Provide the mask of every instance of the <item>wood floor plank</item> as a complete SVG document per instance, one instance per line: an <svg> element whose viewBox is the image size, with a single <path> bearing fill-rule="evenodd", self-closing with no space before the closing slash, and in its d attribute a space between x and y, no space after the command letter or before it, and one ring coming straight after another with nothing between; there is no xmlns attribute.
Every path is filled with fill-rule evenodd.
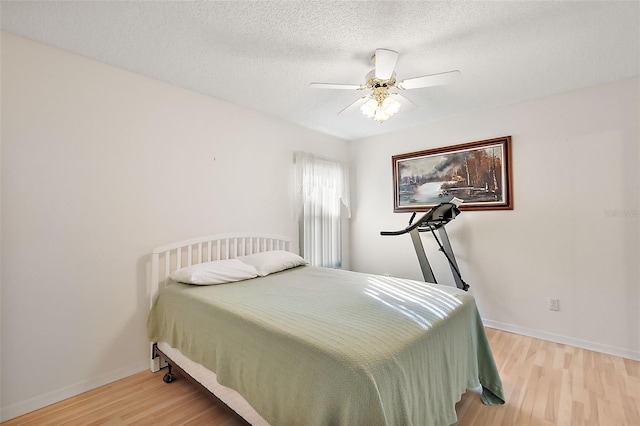
<svg viewBox="0 0 640 426"><path fill-rule="evenodd" d="M456 405L458 420L455 426L528 426L589 426L640 426L640 362L531 338L488 328L487 333L502 380L507 402L501 406L483 406L478 391L468 390ZM162 380L162 374L143 372L3 423L2 426L49 426L130 426L176 426L239 426L243 423L188 380L178 375L173 383L165 384Z"/></svg>

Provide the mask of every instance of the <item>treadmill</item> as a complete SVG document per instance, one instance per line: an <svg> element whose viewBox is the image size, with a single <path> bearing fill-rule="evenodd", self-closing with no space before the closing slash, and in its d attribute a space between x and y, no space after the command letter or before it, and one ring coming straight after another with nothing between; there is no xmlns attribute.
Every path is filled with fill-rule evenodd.
<svg viewBox="0 0 640 426"><path fill-rule="evenodd" d="M448 261L457 287L467 292L469 285L462 278L446 231L445 226L462 212L458 208L461 200L454 199L450 202L442 203L432 208L416 221L413 221L416 215L415 211L411 217L408 226L402 230L394 231L380 231L381 236L396 236L405 234L409 234L412 240L425 282L437 283L431 267L426 255L420 236L420 232L430 232L439 246L439 250L444 254ZM435 230L440 236L440 240L436 235Z"/></svg>

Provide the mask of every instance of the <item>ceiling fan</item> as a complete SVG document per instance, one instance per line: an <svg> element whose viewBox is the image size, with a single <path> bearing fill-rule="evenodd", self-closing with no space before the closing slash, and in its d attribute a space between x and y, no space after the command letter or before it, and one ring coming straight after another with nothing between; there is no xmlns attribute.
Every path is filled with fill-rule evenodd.
<svg viewBox="0 0 640 426"><path fill-rule="evenodd" d="M351 111L359 108L364 115L379 122L383 122L399 111L402 104L417 108L415 104L396 92L389 92L394 89L404 90L428 87L446 84L452 81L461 73L457 70L400 80L396 79L395 67L399 53L388 49L377 49L371 59L375 68L366 75L365 84L311 83L309 87L328 89L361 90L372 90L371 94L362 97L342 110L338 114Z"/></svg>

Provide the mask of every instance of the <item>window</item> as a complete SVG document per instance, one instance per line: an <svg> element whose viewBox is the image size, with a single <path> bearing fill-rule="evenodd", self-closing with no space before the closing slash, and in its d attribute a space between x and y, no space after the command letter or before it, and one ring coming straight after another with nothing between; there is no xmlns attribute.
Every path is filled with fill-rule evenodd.
<svg viewBox="0 0 640 426"><path fill-rule="evenodd" d="M346 209L349 218L348 170L345 164L311 155L306 153L296 152L294 158L296 169L296 202L297 216L300 226L300 246L303 257L312 265L319 266L337 268L342 265L342 204Z"/></svg>

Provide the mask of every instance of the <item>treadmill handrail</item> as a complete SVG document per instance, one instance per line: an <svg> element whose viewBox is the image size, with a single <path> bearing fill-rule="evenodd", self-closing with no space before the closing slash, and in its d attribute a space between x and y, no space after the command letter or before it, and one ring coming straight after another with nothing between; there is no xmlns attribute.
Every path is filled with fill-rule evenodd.
<svg viewBox="0 0 640 426"><path fill-rule="evenodd" d="M437 229L447 223L460 213L460 211L455 204L447 202L438 205L432 208L428 211L417 221L401 230L395 231L382 231L379 233L383 236L396 236L408 233L417 228L424 227L428 227L428 229L418 229L419 232L425 231L433 229ZM445 217L448 213L452 213L451 217ZM439 214L437 218L434 218L435 213Z"/></svg>

